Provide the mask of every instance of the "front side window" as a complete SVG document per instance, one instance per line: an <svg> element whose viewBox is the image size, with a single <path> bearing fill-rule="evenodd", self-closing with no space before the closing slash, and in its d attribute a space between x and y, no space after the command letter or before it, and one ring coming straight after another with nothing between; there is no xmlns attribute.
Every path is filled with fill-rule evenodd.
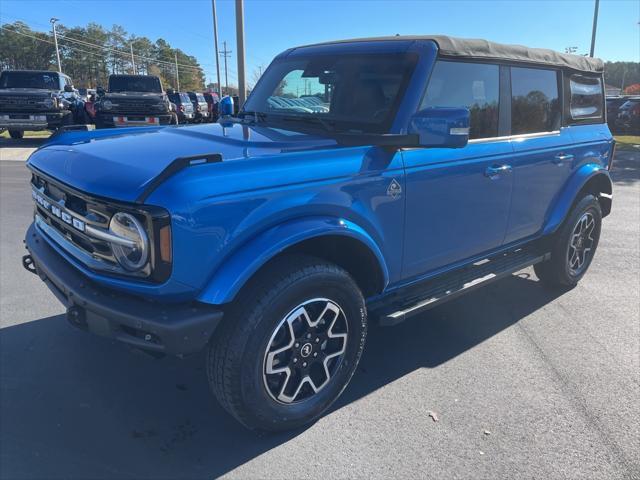
<svg viewBox="0 0 640 480"><path fill-rule="evenodd" d="M497 137L498 133L499 105L499 69L498 65L447 61L437 61L435 65L420 108L455 107L459 108L464 107L470 109L470 139Z"/></svg>
<svg viewBox="0 0 640 480"><path fill-rule="evenodd" d="M558 93L558 75L557 71L529 68L511 67L512 113L512 135L546 132L559 130L561 123L561 112Z"/></svg>
<svg viewBox="0 0 640 480"><path fill-rule="evenodd" d="M260 113L266 122L283 122L292 127L303 125L339 132L368 133L384 133L388 131L414 68L416 59L412 54L370 54L346 55L314 55L280 59L275 61L261 78L244 107L243 111Z"/></svg>
<svg viewBox="0 0 640 480"><path fill-rule="evenodd" d="M570 75L569 82L569 112L572 120L585 120L590 119L603 120L603 91L601 79L578 74Z"/></svg>

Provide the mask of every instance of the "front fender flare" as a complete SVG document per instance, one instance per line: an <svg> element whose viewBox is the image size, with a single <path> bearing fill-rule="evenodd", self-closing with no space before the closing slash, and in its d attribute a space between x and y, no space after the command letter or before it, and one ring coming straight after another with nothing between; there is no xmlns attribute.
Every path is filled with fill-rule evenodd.
<svg viewBox="0 0 640 480"><path fill-rule="evenodd" d="M563 222L570 211L576 198L580 192L589 182L593 181L598 177L602 178L607 187L604 192L608 194L612 193L612 182L608 170L599 164L590 163L582 166L573 174L563 188L561 193L556 200L546 223L543 233L545 235L553 233Z"/></svg>
<svg viewBox="0 0 640 480"><path fill-rule="evenodd" d="M353 238L363 243L377 258L384 280L385 288L389 281L389 271L379 246L363 228L348 220L329 217L313 217L293 220L280 224L265 231L243 245L226 259L216 271L206 286L200 293L197 300L204 303L213 304L223 304L231 301L246 282L268 261L287 248L309 239L329 235L341 235Z"/></svg>

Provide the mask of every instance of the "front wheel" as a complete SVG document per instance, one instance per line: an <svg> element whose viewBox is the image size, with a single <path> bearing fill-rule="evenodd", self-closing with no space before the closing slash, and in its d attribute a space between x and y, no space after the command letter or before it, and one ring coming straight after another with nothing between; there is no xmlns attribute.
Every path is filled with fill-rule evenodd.
<svg viewBox="0 0 640 480"><path fill-rule="evenodd" d="M24 135L24 133L23 131L15 130L11 130L10 128L9 133L10 137L13 139L22 139Z"/></svg>
<svg viewBox="0 0 640 480"><path fill-rule="evenodd" d="M363 350L367 331L366 311L363 296L350 275L338 266L312 257L295 255L281 258L265 269L240 296L231 309L209 347L207 361L208 378L213 392L223 407L248 428L275 431L292 429L314 421L324 413L343 391L353 375Z"/></svg>
<svg viewBox="0 0 640 480"><path fill-rule="evenodd" d="M575 286L584 275L591 264L597 248L601 230L602 214L600 205L596 197L590 194L584 197L576 204L566 220L553 239L550 259L534 266L535 273L541 281L550 286L569 288Z"/></svg>

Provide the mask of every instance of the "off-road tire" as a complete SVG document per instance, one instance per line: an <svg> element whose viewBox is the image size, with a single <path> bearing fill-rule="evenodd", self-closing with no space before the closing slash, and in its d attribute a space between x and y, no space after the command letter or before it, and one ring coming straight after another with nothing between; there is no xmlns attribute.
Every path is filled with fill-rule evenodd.
<svg viewBox="0 0 640 480"><path fill-rule="evenodd" d="M588 269L594 257L598 244L601 230L602 214L600 204L594 195L589 194L577 201L564 223L551 239L551 256L549 260L536 264L534 270L539 279L547 286L555 288L571 288L577 285ZM581 268L577 270L571 268L569 255L573 238L579 221L586 217L595 221L591 235L592 244Z"/></svg>
<svg viewBox="0 0 640 480"><path fill-rule="evenodd" d="M345 389L356 368L364 348L367 330L367 317L364 299L356 283L346 271L336 265L314 257L296 254L284 256L275 260L252 279L225 313L225 317L209 345L207 355L207 374L211 390L221 405L242 424L251 429L277 431L293 429L314 421L324 413ZM338 305L344 313L348 329L344 351L334 373L324 387L302 401L286 404L281 403L268 390L265 371L268 352L276 333L284 318L304 302L319 298L330 299Z"/></svg>

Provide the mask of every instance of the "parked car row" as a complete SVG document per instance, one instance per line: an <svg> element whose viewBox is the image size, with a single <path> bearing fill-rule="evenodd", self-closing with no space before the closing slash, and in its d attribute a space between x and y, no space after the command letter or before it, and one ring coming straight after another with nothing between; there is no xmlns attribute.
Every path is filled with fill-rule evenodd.
<svg viewBox="0 0 640 480"><path fill-rule="evenodd" d="M636 135L640 135L640 96L617 96L615 97L607 97L606 101L607 117L607 121L612 132L617 133L623 133Z"/></svg>
<svg viewBox="0 0 640 480"><path fill-rule="evenodd" d="M56 130L62 127L73 125L95 124L96 128L163 125L191 123L204 123L217 121L219 96L215 93L184 92L164 91L159 77L150 75L110 75L107 90L99 87L95 90L89 89L75 89L70 78L62 73L47 71L17 71L3 71L0 75L0 131L7 130L13 139L22 138L25 130Z"/></svg>

